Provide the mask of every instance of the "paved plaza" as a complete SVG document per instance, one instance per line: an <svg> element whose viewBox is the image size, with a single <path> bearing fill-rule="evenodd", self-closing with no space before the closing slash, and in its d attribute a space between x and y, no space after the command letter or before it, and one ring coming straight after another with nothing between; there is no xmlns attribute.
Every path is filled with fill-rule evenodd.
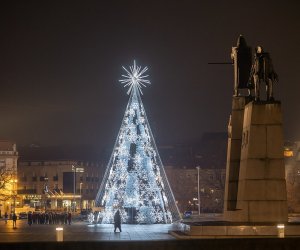
<svg viewBox="0 0 300 250"><path fill-rule="evenodd" d="M26 242L35 241L33 242L42 241L56 241L56 227L63 227L63 234L64 241L133 241L166 240L174 240L176 239L167 232L170 230L176 230L176 225L155 224L153 225L135 225L123 224L121 233L114 233L114 228L112 224L107 224L91 225L86 222L76 221L71 225L41 225L35 224L31 226L27 225L27 220L17 220L17 229L13 229L12 222L10 219L6 225L2 219L0 222L0 242Z"/></svg>
<svg viewBox="0 0 300 250"><path fill-rule="evenodd" d="M36 225L28 226L26 220L17 220L17 229L13 229L11 219L7 224L2 220L0 220L0 249L18 250L22 249L27 250L34 250L38 249L49 250L57 249L58 250L75 250L96 249L109 250L113 249L132 250L185 250L189 249L224 250L250 250L254 249L258 250L273 249L271 250L294 249L298 249L300 242L300 238L291 237L287 238L268 237L254 238L207 238L183 240L177 240L168 233L169 230L178 230L177 225L166 225L162 224L150 225L132 225L122 224L122 233L114 233L113 225L90 225L86 222L76 221L71 225L63 225L64 237L64 242L56 242L56 229L59 225Z"/></svg>

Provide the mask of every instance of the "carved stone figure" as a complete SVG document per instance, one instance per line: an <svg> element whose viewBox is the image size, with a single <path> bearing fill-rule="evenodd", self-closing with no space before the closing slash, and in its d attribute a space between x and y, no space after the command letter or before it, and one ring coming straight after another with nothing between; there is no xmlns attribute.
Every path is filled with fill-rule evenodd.
<svg viewBox="0 0 300 250"><path fill-rule="evenodd" d="M252 86L254 86L255 94L255 100L258 101L260 100L260 85L263 81L266 85L267 101L274 101L273 90L273 86L274 82L278 81L278 77L274 70L271 58L270 57L269 53L263 51L263 49L261 46L257 46L255 52L254 61L252 65L249 81Z"/></svg>
<svg viewBox="0 0 300 250"><path fill-rule="evenodd" d="M231 59L232 57L234 68L234 96L238 96L239 94L238 90L241 89L248 89L248 82L251 69L252 61L252 56L251 47L247 46L245 38L241 35L240 35L237 41L237 46L232 48Z"/></svg>

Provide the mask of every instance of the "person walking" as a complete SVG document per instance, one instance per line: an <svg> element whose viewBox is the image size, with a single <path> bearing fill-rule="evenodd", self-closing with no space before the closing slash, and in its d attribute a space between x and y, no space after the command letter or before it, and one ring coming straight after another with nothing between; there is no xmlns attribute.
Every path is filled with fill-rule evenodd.
<svg viewBox="0 0 300 250"><path fill-rule="evenodd" d="M16 226L17 216L14 212L12 217L13 223L13 228L16 229L17 227Z"/></svg>
<svg viewBox="0 0 300 250"><path fill-rule="evenodd" d="M71 225L72 216L70 212L69 212L67 216L67 220L69 225Z"/></svg>
<svg viewBox="0 0 300 250"><path fill-rule="evenodd" d="M28 225L31 226L33 221L32 213L30 210L28 213Z"/></svg>
<svg viewBox="0 0 300 250"><path fill-rule="evenodd" d="M117 227L121 233L122 232L121 227L121 218L119 210L118 209L114 216L114 232L116 232Z"/></svg>
<svg viewBox="0 0 300 250"><path fill-rule="evenodd" d="M6 225L7 223L8 217L8 213L6 211L4 216L5 222Z"/></svg>

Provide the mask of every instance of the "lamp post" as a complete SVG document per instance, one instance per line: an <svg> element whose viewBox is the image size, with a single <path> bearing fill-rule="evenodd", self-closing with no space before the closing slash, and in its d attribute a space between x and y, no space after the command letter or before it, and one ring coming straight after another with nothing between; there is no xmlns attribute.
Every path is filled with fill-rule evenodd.
<svg viewBox="0 0 300 250"><path fill-rule="evenodd" d="M13 197L12 195L13 199L13 211L11 212L15 213L16 199L17 193L16 191L16 187L17 179L14 179L10 181L12 184L12 189Z"/></svg>
<svg viewBox="0 0 300 250"><path fill-rule="evenodd" d="M73 212L75 212L75 208L76 200L75 202L76 188L76 167L72 165L73 177Z"/></svg>
<svg viewBox="0 0 300 250"><path fill-rule="evenodd" d="M73 189L73 210L75 213L76 205L76 172L84 172L84 168L77 167L73 165L72 164L73 178L73 184L74 182ZM81 192L81 185L80 187L80 194ZM81 200L81 197L80 198Z"/></svg>
<svg viewBox="0 0 300 250"><path fill-rule="evenodd" d="M80 213L82 210L82 184L84 183L80 182Z"/></svg>
<svg viewBox="0 0 300 250"><path fill-rule="evenodd" d="M199 178L200 166L198 166L196 167L197 171L197 175L198 189L197 187L198 193L198 214L200 217L200 182Z"/></svg>
<svg viewBox="0 0 300 250"><path fill-rule="evenodd" d="M47 201L48 187L48 178L45 174L44 179L44 197L45 195L44 204L44 209L46 213L47 207Z"/></svg>

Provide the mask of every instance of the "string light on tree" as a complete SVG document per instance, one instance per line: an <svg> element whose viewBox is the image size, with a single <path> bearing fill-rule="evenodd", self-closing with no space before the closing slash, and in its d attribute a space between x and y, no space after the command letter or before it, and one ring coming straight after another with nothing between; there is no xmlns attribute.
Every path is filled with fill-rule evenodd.
<svg viewBox="0 0 300 250"><path fill-rule="evenodd" d="M150 84L146 74L148 68L139 66L134 61L132 66L127 69L123 67L126 73L119 82L129 89L127 92L130 96L125 112L119 133L116 140L115 145L96 199L97 205L104 207L102 214L102 223L112 223L114 214L116 210L120 210L123 222L132 223L170 223L181 218L172 192L169 184L149 125L141 98L142 88Z"/></svg>

